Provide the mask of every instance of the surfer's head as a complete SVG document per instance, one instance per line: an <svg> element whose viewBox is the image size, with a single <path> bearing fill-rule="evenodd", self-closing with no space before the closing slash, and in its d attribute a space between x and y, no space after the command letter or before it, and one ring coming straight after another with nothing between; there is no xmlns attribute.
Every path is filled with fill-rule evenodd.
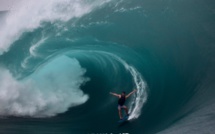
<svg viewBox="0 0 215 134"><path fill-rule="evenodd" d="M125 96L126 92L124 91L120 94L123 96Z"/></svg>

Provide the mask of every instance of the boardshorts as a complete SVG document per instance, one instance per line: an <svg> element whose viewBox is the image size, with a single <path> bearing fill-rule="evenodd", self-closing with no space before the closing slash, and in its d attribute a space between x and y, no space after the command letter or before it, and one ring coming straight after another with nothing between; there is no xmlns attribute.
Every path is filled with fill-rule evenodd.
<svg viewBox="0 0 215 134"><path fill-rule="evenodd" d="M121 108L126 108L126 106L124 105L120 106L119 104L118 106L118 110L123 109Z"/></svg>

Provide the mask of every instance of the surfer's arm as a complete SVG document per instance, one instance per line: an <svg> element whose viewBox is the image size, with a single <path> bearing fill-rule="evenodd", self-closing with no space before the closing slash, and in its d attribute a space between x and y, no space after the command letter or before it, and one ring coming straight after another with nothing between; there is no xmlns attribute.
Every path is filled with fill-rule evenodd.
<svg viewBox="0 0 215 134"><path fill-rule="evenodd" d="M120 95L115 93L110 92L111 95L118 97L120 97Z"/></svg>
<svg viewBox="0 0 215 134"><path fill-rule="evenodd" d="M133 91L129 93L126 97L127 98L135 92L138 90L133 90Z"/></svg>

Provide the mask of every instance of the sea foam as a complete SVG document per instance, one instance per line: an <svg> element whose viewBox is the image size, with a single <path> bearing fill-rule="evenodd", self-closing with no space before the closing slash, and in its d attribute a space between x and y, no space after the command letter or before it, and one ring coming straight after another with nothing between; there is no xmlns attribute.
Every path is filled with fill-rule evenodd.
<svg viewBox="0 0 215 134"><path fill-rule="evenodd" d="M89 96L83 92L79 87L90 79L83 76L86 70L81 67L79 63L76 59L72 59L65 56L60 56L42 66L36 71L33 74L22 80L16 80L13 76L8 70L4 69L0 69L0 116L19 116L42 117L48 117L53 116L59 113L62 113L66 111L71 107L79 105L84 103L88 100Z"/></svg>

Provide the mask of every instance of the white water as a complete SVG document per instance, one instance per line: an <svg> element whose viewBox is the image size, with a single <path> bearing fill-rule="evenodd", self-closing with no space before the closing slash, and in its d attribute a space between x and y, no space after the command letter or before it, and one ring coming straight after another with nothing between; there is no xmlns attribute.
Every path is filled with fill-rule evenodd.
<svg viewBox="0 0 215 134"><path fill-rule="evenodd" d="M86 70L81 67L76 59L71 59L65 56L60 56L62 57L58 57L42 66L33 74L24 80L20 81L16 80L9 71L4 69L0 69L0 116L20 116L43 117L48 117L56 115L56 114L65 112L71 107L79 105L84 103L89 99L88 95L84 94L80 88L80 86L89 80L83 76Z"/></svg>
<svg viewBox="0 0 215 134"><path fill-rule="evenodd" d="M72 106L80 105L87 101L89 95L85 95L79 88L81 84L85 83L88 79L83 77L85 70L81 68L77 60L64 57L60 57L38 69L39 70L24 80L19 81L10 73L8 69L2 67L0 70L0 116L6 116L10 115L17 116L25 116L42 117L53 116L59 113L62 113ZM0 55L10 50L11 45L17 40L20 39L24 32L30 32L42 26L42 22L49 22L53 24L57 21L66 22L74 18L79 18L97 8L110 1L111 0L105 0L101 1L97 0L90 1L86 0L47 0L43 1L31 0L23 0L18 3L15 8L8 13L0 27ZM34 44L28 44L32 46L29 50L30 55L24 59L21 65L25 69L31 66L28 64L32 57L40 56L37 52L37 48L47 39L45 37Z"/></svg>
<svg viewBox="0 0 215 134"><path fill-rule="evenodd" d="M42 23L44 22L48 22L53 23L56 21L60 21L65 22L73 18L77 18L91 12L92 10L97 8L110 1L111 0L104 0L102 1L96 0L89 2L82 0L44 0L46 1L38 0L22 0L17 6L16 10L11 10L5 19L3 24L0 27L0 38L1 36L0 45L0 55L9 50L9 49L13 42L19 39L24 32L28 32L32 31L37 28L42 27Z"/></svg>

